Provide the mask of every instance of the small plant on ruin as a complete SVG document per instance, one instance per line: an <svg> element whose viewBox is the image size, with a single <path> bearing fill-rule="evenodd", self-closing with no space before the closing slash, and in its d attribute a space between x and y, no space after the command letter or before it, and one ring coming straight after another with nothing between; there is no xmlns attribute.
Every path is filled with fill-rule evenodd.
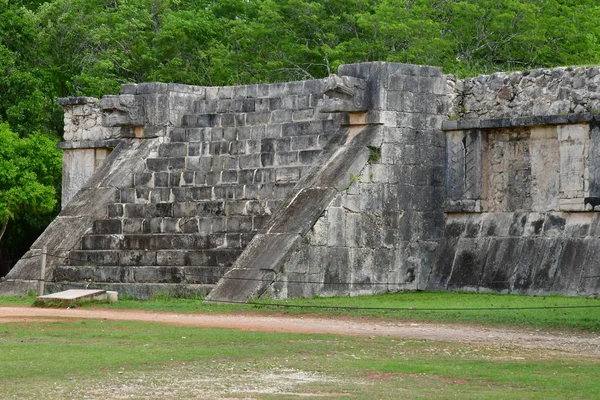
<svg viewBox="0 0 600 400"><path fill-rule="evenodd" d="M371 163L378 163L381 159L381 150L379 147L371 146L367 146L370 152L368 162Z"/></svg>
<svg viewBox="0 0 600 400"><path fill-rule="evenodd" d="M356 175L352 173L350 173L351 181L349 185L346 189L346 192L349 192L350 189L350 185L351 187L353 183L358 181L358 182L362 181L362 176L360 175Z"/></svg>

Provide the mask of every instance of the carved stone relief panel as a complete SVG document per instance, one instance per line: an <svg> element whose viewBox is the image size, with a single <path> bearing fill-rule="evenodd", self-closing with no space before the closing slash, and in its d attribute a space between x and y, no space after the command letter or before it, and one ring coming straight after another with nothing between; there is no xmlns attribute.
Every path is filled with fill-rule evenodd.
<svg viewBox="0 0 600 400"><path fill-rule="evenodd" d="M587 187L587 182L589 182L589 149L590 145L589 134L589 125L585 124L579 124L575 125L562 125L557 127L558 140L560 145L560 170L559 209L566 211L585 211L584 199L588 196L589 191Z"/></svg>
<svg viewBox="0 0 600 400"><path fill-rule="evenodd" d="M541 126L479 130L447 131L447 192L446 211L451 212L580 211L600 209L600 125L572 124L568 125Z"/></svg>
<svg viewBox="0 0 600 400"><path fill-rule="evenodd" d="M471 130L467 131L456 131L447 133L447 193L446 210L450 212L455 212L466 211L477 212L481 211L481 204L480 204L482 184L482 160L485 136L478 130Z"/></svg>
<svg viewBox="0 0 600 400"><path fill-rule="evenodd" d="M530 130L526 128L506 129L500 131L492 130L488 135L487 160L487 176L486 185L487 199L484 200L484 211L518 211L531 209L531 166L529 142Z"/></svg>
<svg viewBox="0 0 600 400"><path fill-rule="evenodd" d="M590 125L590 133L589 166L589 189L588 197L583 201L587 209L600 210L600 123L595 122Z"/></svg>
<svg viewBox="0 0 600 400"><path fill-rule="evenodd" d="M544 127L532 127L530 139L531 169L532 180L531 184L532 210L541 212L558 210L558 201L560 165L559 143L557 139L557 126L546 126Z"/></svg>

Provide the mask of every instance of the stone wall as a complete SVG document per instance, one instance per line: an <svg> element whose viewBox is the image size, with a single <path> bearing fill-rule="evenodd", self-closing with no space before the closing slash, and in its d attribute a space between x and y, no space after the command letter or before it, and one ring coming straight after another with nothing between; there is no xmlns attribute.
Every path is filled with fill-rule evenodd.
<svg viewBox="0 0 600 400"><path fill-rule="evenodd" d="M378 137L371 143L371 157L358 173L354 174L351 184L336 196L285 264L285 271L271 289L270 294L276 298L384 293L390 291L423 289L426 284L439 239L443 235L444 167L445 162L444 135L440 128L446 110L445 95L445 79L438 68L396 64L372 63L342 66L338 73L367 80L370 88L371 110L380 113Z"/></svg>
<svg viewBox="0 0 600 400"><path fill-rule="evenodd" d="M532 294L559 293L573 295L597 294L600 289L599 269L600 241L595 227L598 223L597 206L599 154L597 132L599 68L595 67L529 71L507 74L501 73L461 81L449 76L448 80L452 101L450 120L443 123L447 145L447 188L445 233L427 289L492 291Z"/></svg>
<svg viewBox="0 0 600 400"><path fill-rule="evenodd" d="M457 79L453 76L448 76L448 85L451 104L449 116L453 119L491 119L592 113L597 115L600 111L600 67L577 67L546 69L507 73L501 72L464 80Z"/></svg>
<svg viewBox="0 0 600 400"><path fill-rule="evenodd" d="M541 294L559 293L570 295L594 295L600 292L600 281L598 277L600 254L600 234L598 230L600 219L597 213L523 212L501 212L497 213L454 213L448 215L445 228L445 239L440 245L441 250L427 285L428 290L494 291L502 293Z"/></svg>
<svg viewBox="0 0 600 400"><path fill-rule="evenodd" d="M60 100L66 109L64 209L0 286L0 294L17 294L35 288L42 246L49 247L48 290L87 286L116 290L145 298L161 292L204 295L211 301L244 301L261 296L286 297L370 294L403 290L460 290L547 294L592 295L600 293L600 179L599 68L563 68L494 75L460 80L433 67L377 62L341 66L337 75L322 80L232 87L204 87L159 83L123 85L119 95L94 99L80 98Z"/></svg>

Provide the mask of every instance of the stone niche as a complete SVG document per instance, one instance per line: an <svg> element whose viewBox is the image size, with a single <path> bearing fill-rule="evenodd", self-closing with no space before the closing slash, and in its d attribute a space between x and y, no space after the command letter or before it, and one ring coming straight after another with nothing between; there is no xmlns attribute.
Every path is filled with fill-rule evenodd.
<svg viewBox="0 0 600 400"><path fill-rule="evenodd" d="M566 212L600 210L600 161L597 155L600 148L600 128L594 124L578 124L512 127L492 129L476 129L447 131L447 198L445 206L446 212L509 212L524 211L543 212L562 211Z"/></svg>

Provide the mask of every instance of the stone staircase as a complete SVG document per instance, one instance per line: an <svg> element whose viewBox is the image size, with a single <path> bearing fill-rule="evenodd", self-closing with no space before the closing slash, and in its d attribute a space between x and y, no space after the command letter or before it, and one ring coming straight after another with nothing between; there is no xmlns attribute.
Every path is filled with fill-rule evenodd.
<svg viewBox="0 0 600 400"><path fill-rule="evenodd" d="M280 129L269 134L262 120L262 126L223 126L224 121L232 121L234 113L196 114L183 116L183 127L172 128L156 151L147 158L143 172L134 173L132 187L120 188L119 201L108 204L105 218L95 220L90 230L81 239L80 246L70 252L67 265L59 266L53 272L53 284L56 290L78 287L84 282L90 287L112 290L142 298L165 292L184 295L206 295L232 265L257 232L314 163L334 126L331 120L279 124ZM200 100L194 107L202 112L204 107ZM230 124L240 125L239 121Z"/></svg>

